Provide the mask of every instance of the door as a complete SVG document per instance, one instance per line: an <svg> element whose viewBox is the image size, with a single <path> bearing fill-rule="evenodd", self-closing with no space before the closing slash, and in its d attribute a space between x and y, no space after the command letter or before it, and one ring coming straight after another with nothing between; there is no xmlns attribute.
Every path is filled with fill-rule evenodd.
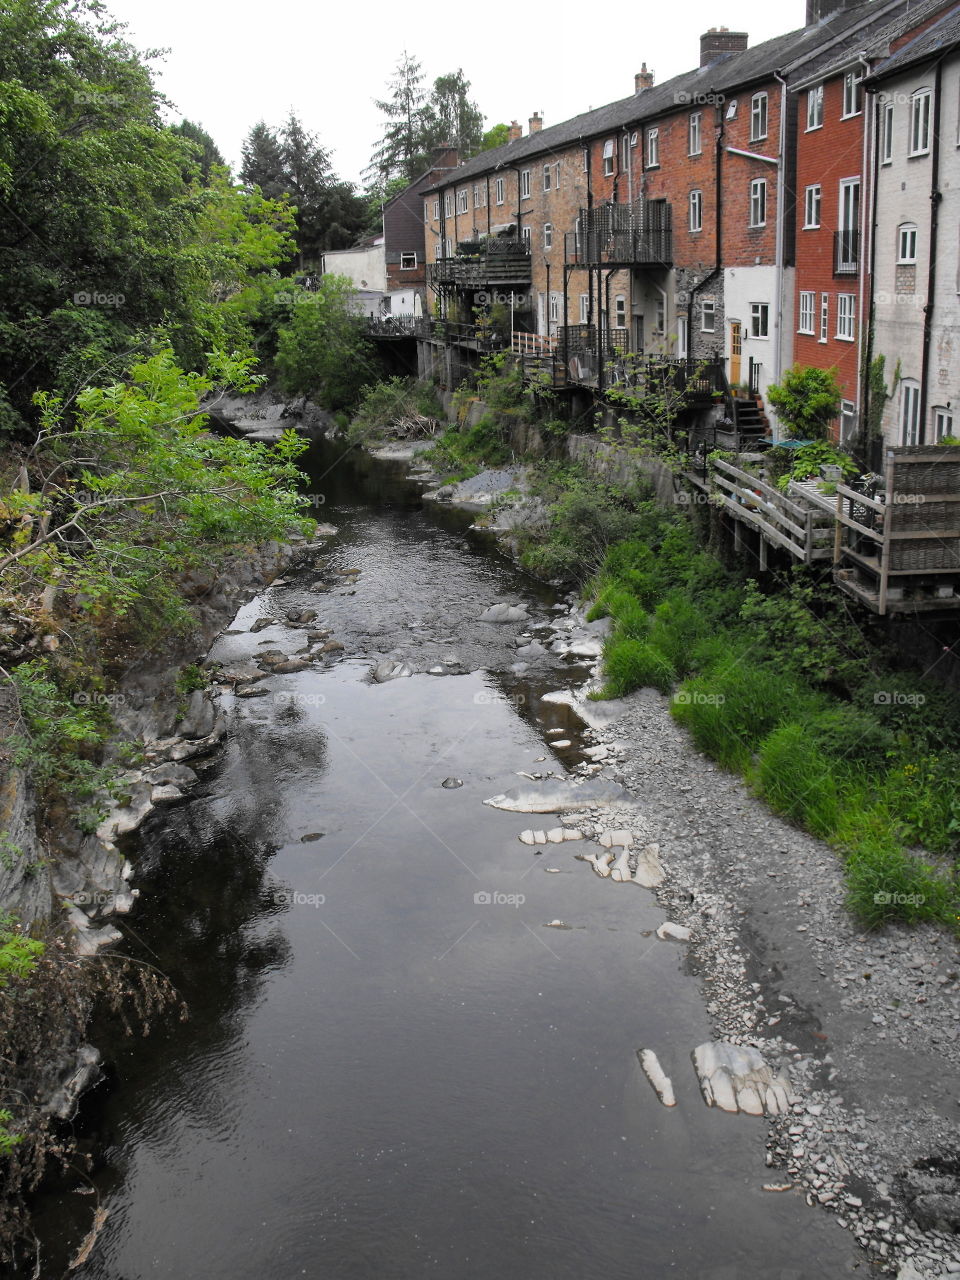
<svg viewBox="0 0 960 1280"><path fill-rule="evenodd" d="M741 379L742 331L741 321L730 321L730 337L731 341L730 354L730 369L729 380L731 384L738 384Z"/></svg>

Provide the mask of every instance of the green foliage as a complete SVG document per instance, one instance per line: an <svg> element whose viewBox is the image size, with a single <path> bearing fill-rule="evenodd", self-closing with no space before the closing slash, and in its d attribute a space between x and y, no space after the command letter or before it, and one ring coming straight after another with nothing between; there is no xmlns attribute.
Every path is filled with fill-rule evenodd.
<svg viewBox="0 0 960 1280"><path fill-rule="evenodd" d="M821 752L835 761L859 769L870 767L874 769L883 768L884 762L894 756L898 748L897 737L874 716L847 703L838 703L817 714L803 728L810 742Z"/></svg>
<svg viewBox="0 0 960 1280"><path fill-rule="evenodd" d="M882 432L882 422L885 405L889 397L885 382L885 357L881 353L869 365L867 384L867 401L865 415L866 436L868 441L875 441L880 439Z"/></svg>
<svg viewBox="0 0 960 1280"><path fill-rule="evenodd" d="M505 145L509 140L509 125L501 122L492 126L483 133L479 150L484 151Z"/></svg>
<svg viewBox="0 0 960 1280"><path fill-rule="evenodd" d="M400 418L418 415L438 421L443 419L443 411L431 384L396 376L365 387L349 427L348 438L351 443L372 444L390 436L393 427Z"/></svg>
<svg viewBox="0 0 960 1280"><path fill-rule="evenodd" d="M599 571L611 549L618 543L632 539L646 521L645 511L637 509L629 497L603 485L572 479L568 489L549 507L549 531L547 537L526 545L521 556L523 565L539 576L552 581L557 579L583 585Z"/></svg>
<svg viewBox="0 0 960 1280"><path fill-rule="evenodd" d="M781 491L786 491L790 480L802 481L812 477L819 479L821 467L825 465L839 466L845 481L858 473L858 467L850 456L836 448L833 444L827 441L815 441L788 452L793 454L789 471L780 475L776 482Z"/></svg>
<svg viewBox="0 0 960 1280"><path fill-rule="evenodd" d="M315 291L292 294L296 302L291 319L279 329L275 363L281 387L288 394L306 396L330 410L351 407L356 403L363 387L371 382L375 369L371 350L364 336L362 321L352 308L353 287L345 277L323 275Z"/></svg>
<svg viewBox="0 0 960 1280"><path fill-rule="evenodd" d="M175 682L176 691L180 699L187 699L192 692L205 689L209 682L208 675L203 668L196 664L186 664L179 672Z"/></svg>
<svg viewBox="0 0 960 1280"><path fill-rule="evenodd" d="M841 392L834 369L829 370L797 365L788 370L780 383L768 386L767 397L778 413L793 438L819 440L826 438L830 423L836 419L840 408Z"/></svg>
<svg viewBox="0 0 960 1280"><path fill-rule="evenodd" d="M27 977L34 968L45 949L43 942L33 939L20 931L9 916L0 916L0 988L6 988L10 983ZM0 1112L0 1122L5 1123L12 1118L9 1112Z"/></svg>
<svg viewBox="0 0 960 1280"><path fill-rule="evenodd" d="M619 698L636 689L644 687L653 687L664 693L668 693L676 677L676 673L668 658L651 643L626 636L611 638L604 647L604 670L606 679L600 696L606 699Z"/></svg>
<svg viewBox="0 0 960 1280"><path fill-rule="evenodd" d="M805 724L789 723L775 730L760 744L756 775L758 792L775 811L821 838L830 835L835 829L841 806L840 788L833 772L833 763L810 738Z"/></svg>

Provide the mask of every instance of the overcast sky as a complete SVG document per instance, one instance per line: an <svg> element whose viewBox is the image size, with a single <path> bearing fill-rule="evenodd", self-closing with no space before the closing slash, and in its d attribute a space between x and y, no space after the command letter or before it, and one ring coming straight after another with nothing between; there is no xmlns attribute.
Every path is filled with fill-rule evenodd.
<svg viewBox="0 0 960 1280"><path fill-rule="evenodd" d="M165 48L170 51L154 65L159 86L182 114L207 128L234 169L239 166L241 141L258 118L277 126L292 107L331 152L337 173L358 182L382 126L373 98L383 96L404 48L421 61L427 81L461 67L472 85L471 96L486 116L486 126L516 118L524 125L533 111L541 111L547 126L633 93L634 74L645 60L660 82L699 64L699 35L713 25L748 31L752 45L804 24L805 0L649 0L643 5L565 3L492 6L420 6L375 0L356 3L296 5L235 0L229 5L200 0L106 0L107 8L129 27L129 37L139 49Z"/></svg>

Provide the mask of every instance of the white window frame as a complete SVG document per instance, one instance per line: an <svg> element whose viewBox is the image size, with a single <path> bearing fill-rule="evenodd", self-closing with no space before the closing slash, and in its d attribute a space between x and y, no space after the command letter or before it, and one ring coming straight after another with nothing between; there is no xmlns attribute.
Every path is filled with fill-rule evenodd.
<svg viewBox="0 0 960 1280"><path fill-rule="evenodd" d="M435 261L441 261L443 258L443 240L438 239L435 246Z"/></svg>
<svg viewBox="0 0 960 1280"><path fill-rule="evenodd" d="M821 184L811 184L805 188L804 211L804 218L803 229L817 229L821 228L822 202L822 189Z"/></svg>
<svg viewBox="0 0 960 1280"><path fill-rule="evenodd" d="M429 201L424 201L424 221L425 225L429 225L430 219L430 210Z"/></svg>
<svg viewBox="0 0 960 1280"><path fill-rule="evenodd" d="M666 298L664 292L658 288L657 296L655 302L655 332L662 334L666 331Z"/></svg>
<svg viewBox="0 0 960 1280"><path fill-rule="evenodd" d="M483 184L478 183L473 186L473 201L475 209L483 207L484 203L483 196L484 189Z"/></svg>
<svg viewBox="0 0 960 1280"><path fill-rule="evenodd" d="M822 128L824 121L824 86L822 83L807 90L807 116L806 131L810 132Z"/></svg>
<svg viewBox="0 0 960 1280"><path fill-rule="evenodd" d="M553 224L549 222L543 223L543 248L545 252L550 251L552 247Z"/></svg>
<svg viewBox="0 0 960 1280"><path fill-rule="evenodd" d="M628 325L626 298L625 294L616 294L614 301L614 328L622 329L626 329Z"/></svg>
<svg viewBox="0 0 960 1280"><path fill-rule="evenodd" d="M557 292L551 291L549 296L548 311L549 321L552 323L557 323L561 320L562 299L563 295Z"/></svg>
<svg viewBox="0 0 960 1280"><path fill-rule="evenodd" d="M917 265L918 228L916 223L902 223L897 229L897 265Z"/></svg>
<svg viewBox="0 0 960 1280"><path fill-rule="evenodd" d="M629 169L630 163L630 142L629 135L625 133L622 137L621 146L621 169L624 173Z"/></svg>
<svg viewBox="0 0 960 1280"><path fill-rule="evenodd" d="M495 201L498 206L502 206L504 203L504 196L505 186L503 177L497 177L495 181Z"/></svg>
<svg viewBox="0 0 960 1280"><path fill-rule="evenodd" d="M751 105L750 142L764 141L768 135L768 113L769 103L767 91L762 91L752 95Z"/></svg>
<svg viewBox="0 0 960 1280"><path fill-rule="evenodd" d="M847 119L860 115L862 111L862 72L851 70L844 75L843 82L841 119Z"/></svg>
<svg viewBox="0 0 960 1280"><path fill-rule="evenodd" d="M901 442L904 446L916 445L920 443L920 383L914 379L903 379L901 383L901 395L899 423Z"/></svg>
<svg viewBox="0 0 960 1280"><path fill-rule="evenodd" d="M528 252L531 250L532 242L532 228L528 225L524 225L521 230L521 240L525 245Z"/></svg>
<svg viewBox="0 0 960 1280"><path fill-rule="evenodd" d="M689 229L691 233L700 233L703 228L703 194L701 190L695 189L689 193L688 203L689 207Z"/></svg>
<svg viewBox="0 0 960 1280"><path fill-rule="evenodd" d="M820 311L819 334L818 341L823 344L827 344L829 337L830 294L826 292L822 292L820 298Z"/></svg>
<svg viewBox="0 0 960 1280"><path fill-rule="evenodd" d="M705 299L701 301L701 324L700 328L702 333L716 333L716 304L714 299ZM707 322L709 318L709 325Z"/></svg>
<svg viewBox="0 0 960 1280"><path fill-rule="evenodd" d="M767 183L765 179L760 178L751 180L750 187L749 228L757 228L766 226L767 202Z"/></svg>
<svg viewBox="0 0 960 1280"><path fill-rule="evenodd" d="M444 217L452 217L454 209L454 196L452 191L447 191L444 195Z"/></svg>
<svg viewBox="0 0 960 1280"><path fill-rule="evenodd" d="M589 319L590 305L590 295L582 293L579 296L579 324L586 325Z"/></svg>
<svg viewBox="0 0 960 1280"><path fill-rule="evenodd" d="M911 96L910 107L910 123L908 157L929 155L931 143L931 109L932 99L931 90L927 88L917 89Z"/></svg>
<svg viewBox="0 0 960 1280"><path fill-rule="evenodd" d="M894 120L895 104L891 101L883 103L881 114L881 165L888 165L892 163L893 155Z"/></svg>
<svg viewBox="0 0 960 1280"><path fill-rule="evenodd" d="M520 171L520 199L530 198L531 194L531 170L528 168Z"/></svg>
<svg viewBox="0 0 960 1280"><path fill-rule="evenodd" d="M647 140L646 168L658 168L660 165L660 132L659 127L652 127L647 130L646 140Z"/></svg>
<svg viewBox="0 0 960 1280"><path fill-rule="evenodd" d="M582 168L584 172L588 172L590 165L590 151L588 147L582 147Z"/></svg>
<svg viewBox="0 0 960 1280"><path fill-rule="evenodd" d="M815 337L816 291L799 291L798 333Z"/></svg>
<svg viewBox="0 0 960 1280"><path fill-rule="evenodd" d="M417 267L417 253L414 251L401 251L400 256L399 270L415 270ZM411 259L413 260L405 263L404 259Z"/></svg>
<svg viewBox="0 0 960 1280"><path fill-rule="evenodd" d="M698 111L690 114L688 125L688 155L693 156L702 154L702 123L703 113Z"/></svg>
<svg viewBox="0 0 960 1280"><path fill-rule="evenodd" d="M463 188L457 191L457 214L465 213L469 211L469 197L470 193L468 188Z"/></svg>
<svg viewBox="0 0 960 1280"><path fill-rule="evenodd" d="M765 302L755 302L750 304L751 309L750 334L751 339L765 340L769 339L769 320L770 304Z"/></svg>
<svg viewBox="0 0 960 1280"><path fill-rule="evenodd" d="M946 435L953 436L954 415L952 410L944 406L933 406L931 411L933 428L933 440L940 443Z"/></svg>
<svg viewBox="0 0 960 1280"><path fill-rule="evenodd" d="M544 192L549 192L552 188L552 164L546 164L542 166L542 188Z"/></svg>
<svg viewBox="0 0 960 1280"><path fill-rule="evenodd" d="M839 293L837 297L837 326L835 336L837 340L855 342L856 295L851 293Z"/></svg>
<svg viewBox="0 0 960 1280"><path fill-rule="evenodd" d="M615 140L611 138L604 141L602 157L603 161L603 175L608 177L614 174Z"/></svg>
<svg viewBox="0 0 960 1280"><path fill-rule="evenodd" d="M440 215L440 201L437 197L434 202L433 217L433 221L439 221Z"/></svg>

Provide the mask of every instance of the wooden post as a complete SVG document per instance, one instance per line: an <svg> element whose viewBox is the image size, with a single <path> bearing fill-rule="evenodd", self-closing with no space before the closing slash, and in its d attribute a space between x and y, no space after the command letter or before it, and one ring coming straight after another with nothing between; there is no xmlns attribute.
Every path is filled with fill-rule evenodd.
<svg viewBox="0 0 960 1280"><path fill-rule="evenodd" d="M840 561L842 548L842 534L843 526L841 522L843 495L838 492L837 494L833 562L834 566L838 565Z"/></svg>
<svg viewBox="0 0 960 1280"><path fill-rule="evenodd" d="M878 596L878 614L884 615L886 610L889 570L890 538L894 500L894 452L888 448L885 467L885 507L883 519L883 538L880 548L880 576Z"/></svg>
<svg viewBox="0 0 960 1280"><path fill-rule="evenodd" d="M767 563L768 559L768 544L761 532L759 544L759 567L761 572L766 572L768 567Z"/></svg>

